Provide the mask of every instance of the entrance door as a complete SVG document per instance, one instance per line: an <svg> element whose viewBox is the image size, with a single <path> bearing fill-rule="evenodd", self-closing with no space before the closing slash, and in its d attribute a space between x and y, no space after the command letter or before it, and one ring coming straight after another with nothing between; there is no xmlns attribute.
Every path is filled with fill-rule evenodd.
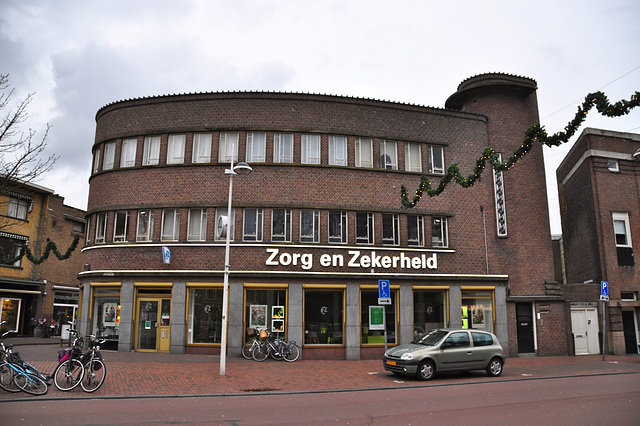
<svg viewBox="0 0 640 426"><path fill-rule="evenodd" d="M518 353L535 353L534 333L533 312L532 303L516 303L517 328L518 346Z"/></svg>
<svg viewBox="0 0 640 426"><path fill-rule="evenodd" d="M136 349L139 351L169 352L170 346L170 317L171 299L148 298L138 299L138 315L137 338L137 344Z"/></svg>
<svg viewBox="0 0 640 426"><path fill-rule="evenodd" d="M622 311L623 328L623 332L625 341L626 354L638 354L638 341L636 335L636 327L634 317L635 311Z"/></svg>
<svg viewBox="0 0 640 426"><path fill-rule="evenodd" d="M597 322L597 313L596 309L573 309L571 313L572 329L572 333L574 337L574 347L575 355L579 355L596 354L600 353L599 346L599 330Z"/></svg>

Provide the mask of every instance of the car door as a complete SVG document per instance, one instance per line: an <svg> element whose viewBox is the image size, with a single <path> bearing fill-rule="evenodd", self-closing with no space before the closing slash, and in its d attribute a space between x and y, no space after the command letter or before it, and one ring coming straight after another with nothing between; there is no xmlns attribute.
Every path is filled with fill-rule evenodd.
<svg viewBox="0 0 640 426"><path fill-rule="evenodd" d="M437 368L442 371L447 370L467 370L472 368L473 354L469 333L466 331L456 331L448 335L441 345L438 357L438 364Z"/></svg>
<svg viewBox="0 0 640 426"><path fill-rule="evenodd" d="M496 348L492 334L471 331L473 345L472 366L475 369L485 369L489 361L496 353Z"/></svg>

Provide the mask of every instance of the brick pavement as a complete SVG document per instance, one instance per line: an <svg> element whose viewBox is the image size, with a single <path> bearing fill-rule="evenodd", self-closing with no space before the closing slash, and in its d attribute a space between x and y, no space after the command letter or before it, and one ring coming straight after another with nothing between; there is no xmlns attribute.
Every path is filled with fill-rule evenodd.
<svg viewBox="0 0 640 426"><path fill-rule="evenodd" d="M0 401L19 398L60 398L150 396L234 395L273 392L316 392L370 389L382 389L431 386L442 386L465 383L489 382L499 380L526 380L567 376L607 374L640 374L640 355L618 356L607 355L604 362L602 356L540 357L508 358L503 375L498 378L490 378L483 372L476 372L438 376L430 382L423 382L413 378L399 378L385 371L380 360L347 361L343 360L301 360L291 363L269 359L261 363L228 355L225 376L219 376L220 365L218 356L103 351L108 373L104 385L93 394L86 394L79 388L69 392L61 392L52 384L47 395L35 397L22 393L12 394L0 391ZM46 344L27 344L28 340L8 339L6 343L16 343L15 350L42 371L52 373L57 365L58 341L50 341Z"/></svg>

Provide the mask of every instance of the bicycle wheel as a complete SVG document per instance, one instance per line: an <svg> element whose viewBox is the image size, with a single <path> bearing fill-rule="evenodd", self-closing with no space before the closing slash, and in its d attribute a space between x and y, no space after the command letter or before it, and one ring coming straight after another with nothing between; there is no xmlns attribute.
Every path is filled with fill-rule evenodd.
<svg viewBox="0 0 640 426"><path fill-rule="evenodd" d="M42 338L44 334L44 330L42 327L38 326L35 329L34 327L33 333L34 337L38 338Z"/></svg>
<svg viewBox="0 0 640 426"><path fill-rule="evenodd" d="M76 359L69 359L59 364L54 373L54 383L57 388L62 391L69 391L80 385L81 382L84 376L84 368L81 362Z"/></svg>
<svg viewBox="0 0 640 426"><path fill-rule="evenodd" d="M15 384L14 377L17 373L7 362L3 362L5 363L0 364L0 387L6 391L14 393L20 391L20 388Z"/></svg>
<svg viewBox="0 0 640 426"><path fill-rule="evenodd" d="M256 342L257 341L253 340L245 343L242 348L241 352L243 357L247 359L252 359L252 354L254 346L255 344L256 346Z"/></svg>
<svg viewBox="0 0 640 426"><path fill-rule="evenodd" d="M299 358L300 354L299 348L294 344L286 344L286 348L284 352L284 359L289 362L293 362L297 360Z"/></svg>
<svg viewBox="0 0 640 426"><path fill-rule="evenodd" d="M34 395L42 395L48 393L48 387L45 381L36 375L29 373L22 372L14 375L14 381L17 387L21 390L27 393Z"/></svg>
<svg viewBox="0 0 640 426"><path fill-rule="evenodd" d="M106 375L106 367L103 361L99 359L93 359L93 365L91 365L91 361L87 362L84 367L85 371L84 377L81 382L81 386L84 391L90 393L96 391L103 383L105 379Z"/></svg>
<svg viewBox="0 0 640 426"><path fill-rule="evenodd" d="M274 348L270 348L270 353L271 357L275 360L282 360L283 358L283 346L282 342L278 342L280 343L275 344L275 350Z"/></svg>
<svg viewBox="0 0 640 426"><path fill-rule="evenodd" d="M258 345L254 348L252 353L253 359L259 362L263 361L268 357L270 350L269 346L267 344L263 343Z"/></svg>

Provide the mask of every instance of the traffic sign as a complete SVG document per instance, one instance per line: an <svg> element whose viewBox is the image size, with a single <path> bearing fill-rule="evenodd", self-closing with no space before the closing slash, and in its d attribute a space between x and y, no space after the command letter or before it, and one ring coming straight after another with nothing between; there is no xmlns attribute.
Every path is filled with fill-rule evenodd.
<svg viewBox="0 0 640 426"><path fill-rule="evenodd" d="M379 298L390 298L390 284L389 280L378 280L379 290Z"/></svg>
<svg viewBox="0 0 640 426"><path fill-rule="evenodd" d="M609 295L609 287L608 282L604 281L601 281L601 296L606 296L608 299Z"/></svg>
<svg viewBox="0 0 640 426"><path fill-rule="evenodd" d="M392 305L391 298L378 298L378 305Z"/></svg>

